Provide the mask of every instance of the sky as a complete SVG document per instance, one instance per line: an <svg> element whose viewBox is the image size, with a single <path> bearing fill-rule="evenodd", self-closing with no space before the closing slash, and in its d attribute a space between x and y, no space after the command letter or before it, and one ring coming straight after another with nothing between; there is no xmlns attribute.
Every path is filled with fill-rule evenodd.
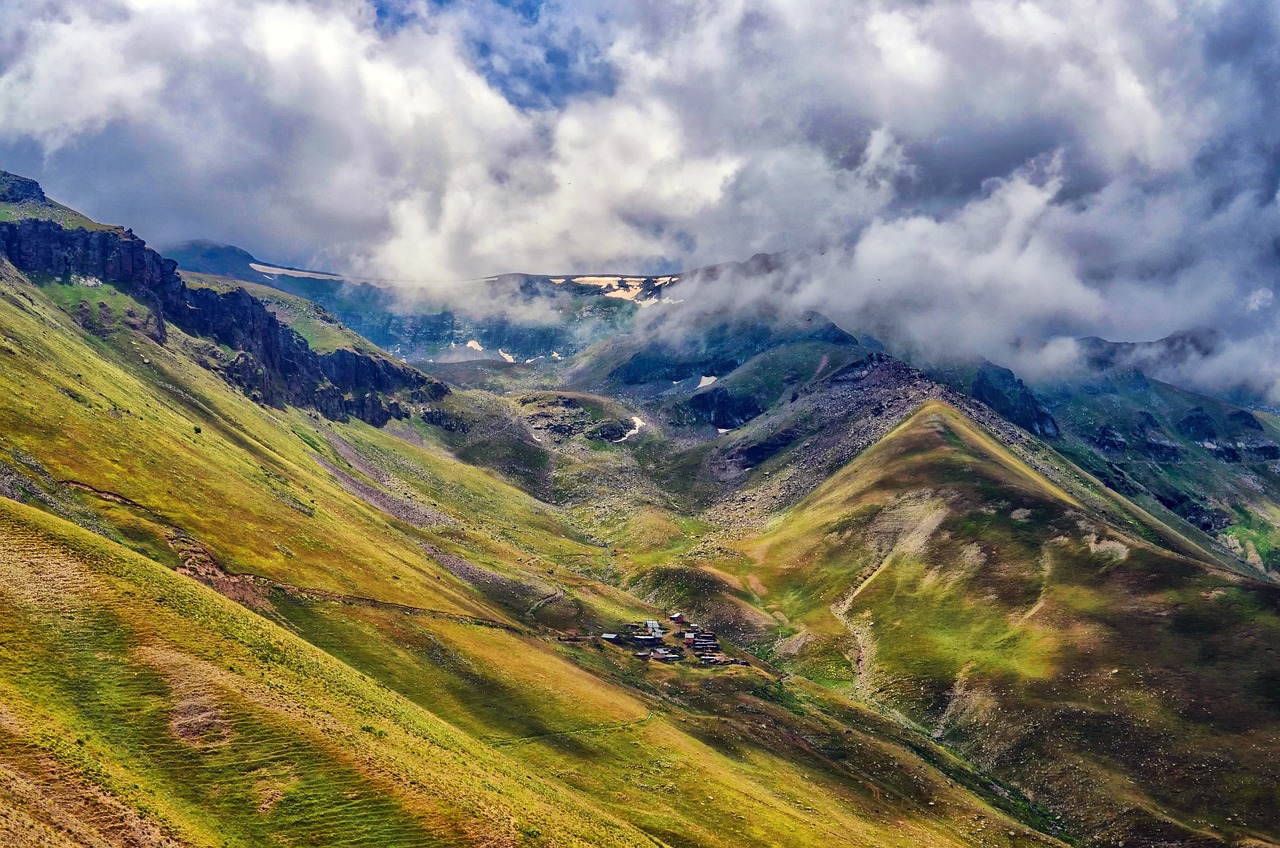
<svg viewBox="0 0 1280 848"><path fill-rule="evenodd" d="M891 0L786 2L643 0L561 3L532 0L264 0L6 0L0 7L0 167L39 179L51 196L100 220L125 224L157 246L197 237L236 244L271 262L428 283L502 273L663 273L778 251L796 258L783 274L704 287L703 305L816 309L930 359L984 356L1032 375L1051 375L1077 361L1076 336L1146 341L1192 327L1216 328L1224 341L1211 354L1183 365L1183 380L1207 387L1242 381L1280 402L1280 341L1274 300L1280 257L1280 4L1258 0Z"/></svg>

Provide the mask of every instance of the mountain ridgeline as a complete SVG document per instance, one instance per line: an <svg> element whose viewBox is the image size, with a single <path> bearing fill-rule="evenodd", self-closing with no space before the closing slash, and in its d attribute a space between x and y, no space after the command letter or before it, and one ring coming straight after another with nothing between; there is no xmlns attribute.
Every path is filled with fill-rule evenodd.
<svg viewBox="0 0 1280 848"><path fill-rule="evenodd" d="M262 265L244 250L199 243L176 251L185 268L210 270L318 299L339 319L415 361L424 371L460 385L506 392L523 386L542 388L560 386L663 402L653 414L680 433L711 425L740 439L740 428L779 405L804 383L801 367L820 346L830 362L847 361L852 352L884 351L873 337L845 332L820 315L787 319L762 313L752 319L748 303L732 315L708 315L692 321L683 300L747 278L778 272L787 257L769 254L664 278L584 278L514 275L483 282L486 298L499 302L554 304L520 318L465 318L390 287ZM1048 440L1092 475L1198 538L1218 554L1246 563L1251 571L1280 572L1280 525L1272 506L1280 503L1280 482L1268 464L1280 462L1280 432L1264 414L1183 390L1150 376L1174 372L1191 358L1209 353L1220 340L1206 331L1190 331L1148 344L1118 344L1082 338L1083 370L1074 377L1028 384L1007 368L987 361L931 368L930 377L975 400L1037 438ZM781 451L806 429L798 423L768 437L745 455ZM834 335L797 345L817 327Z"/></svg>
<svg viewBox="0 0 1280 848"><path fill-rule="evenodd" d="M621 315L631 304L617 299L597 297L598 288L544 275L510 274L471 282L469 299L480 307L466 310L424 297L422 286L391 282L374 282L270 265L237 247L197 241L182 243L165 251L184 270L215 275L265 285L320 304L341 322L375 344L410 362L486 359L504 361L504 355L519 362L565 356L584 347L604 333L616 331Z"/></svg>
<svg viewBox="0 0 1280 848"><path fill-rule="evenodd" d="M1149 378L1125 354L1070 382L1031 385L991 362L926 371L818 313L714 312L672 277L510 275L478 284L485 297L508 298L521 337L374 284L262 264L247 253L208 244L166 260L135 236L54 203L31 181L0 174L0 845L22 848L257 848L261 846L568 848L825 848L839 844L908 848L1225 847L1280 846L1280 421ZM783 258L765 256L697 272L710 286L777 269ZM351 330L345 319L388 341L390 354Z"/></svg>
<svg viewBox="0 0 1280 848"><path fill-rule="evenodd" d="M177 262L162 257L129 230L67 228L54 221L29 219L0 222L0 249L11 264L26 275L64 280L102 281L117 284L151 309L149 332L156 341L165 342L168 322L195 336L206 337L234 352L220 364L224 375L253 397L269 405L289 404L310 407L337 421L353 416L377 425L406 414L397 400L384 400L382 395L405 391L414 401L437 399L448 391L442 383L391 359L342 350L317 355L295 331L280 322L265 306L241 288L224 292L187 286L177 271Z"/></svg>

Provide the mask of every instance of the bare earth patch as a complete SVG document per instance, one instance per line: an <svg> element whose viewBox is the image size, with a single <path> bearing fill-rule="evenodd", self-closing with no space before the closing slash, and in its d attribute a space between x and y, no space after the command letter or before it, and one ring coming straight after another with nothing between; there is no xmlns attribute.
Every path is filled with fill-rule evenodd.
<svg viewBox="0 0 1280 848"><path fill-rule="evenodd" d="M154 647L137 648L139 658L162 674L171 690L172 705L169 710L170 728L176 737L196 747L211 747L225 745L230 741L231 731L219 702L216 684L209 676L207 667L173 651Z"/></svg>
<svg viewBox="0 0 1280 848"><path fill-rule="evenodd" d="M143 818L137 812L50 757L31 750L19 739L0 732L0 845L9 848L177 848L185 844L170 837L156 824Z"/></svg>
<svg viewBox="0 0 1280 848"><path fill-rule="evenodd" d="M270 813L283 798L287 790L297 782L297 774L291 766L285 766L272 769L261 769L254 774L258 778L255 784L255 791L260 799L257 811L265 815Z"/></svg>

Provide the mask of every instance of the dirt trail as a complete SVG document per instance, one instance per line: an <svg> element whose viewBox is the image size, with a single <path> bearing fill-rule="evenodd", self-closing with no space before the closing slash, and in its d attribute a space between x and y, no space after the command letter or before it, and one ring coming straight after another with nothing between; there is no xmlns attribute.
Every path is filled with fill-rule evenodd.
<svg viewBox="0 0 1280 848"><path fill-rule="evenodd" d="M893 562L900 556L913 556L922 553L930 539L949 513L947 505L926 494L918 498L903 498L889 511L877 519L870 529L871 537L888 549L879 564L849 592L832 605L832 612L842 621L846 620L855 600L862 591Z"/></svg>
<svg viewBox="0 0 1280 848"><path fill-rule="evenodd" d="M1042 608L1045 603L1051 587L1050 583L1053 572L1053 563L1049 549L1044 549L1040 559L1040 575L1041 581L1037 599L1033 605L1018 618L1019 623L1025 622L1034 616Z"/></svg>
<svg viewBox="0 0 1280 848"><path fill-rule="evenodd" d="M865 703L874 703L879 689L874 679L875 669L876 644L871 630L869 616L864 615L846 622L855 641L855 652L851 663L855 676L854 685L856 698Z"/></svg>

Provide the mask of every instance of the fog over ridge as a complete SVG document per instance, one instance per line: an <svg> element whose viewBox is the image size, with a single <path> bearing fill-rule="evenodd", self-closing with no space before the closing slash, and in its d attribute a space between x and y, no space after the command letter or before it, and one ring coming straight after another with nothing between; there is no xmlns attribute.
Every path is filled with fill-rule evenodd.
<svg viewBox="0 0 1280 848"><path fill-rule="evenodd" d="M784 273L696 284L705 309L767 304L822 313L886 338L925 361L984 355L1033 376L1058 373L1078 360L1077 336L1146 341L1195 326L1218 330L1219 344L1178 366L1183 380L1209 388L1242 382L1280 402L1280 347L1275 304L1280 153L1280 9L1268 2L954 0L950 2L738 2L468 3L248 0L13 0L0 7L0 167L40 179L52 196L100 219L127 223L155 244L204 237L237 244L270 261L393 279L465 279L518 270L540 273L666 273L775 251L794 259Z"/></svg>

